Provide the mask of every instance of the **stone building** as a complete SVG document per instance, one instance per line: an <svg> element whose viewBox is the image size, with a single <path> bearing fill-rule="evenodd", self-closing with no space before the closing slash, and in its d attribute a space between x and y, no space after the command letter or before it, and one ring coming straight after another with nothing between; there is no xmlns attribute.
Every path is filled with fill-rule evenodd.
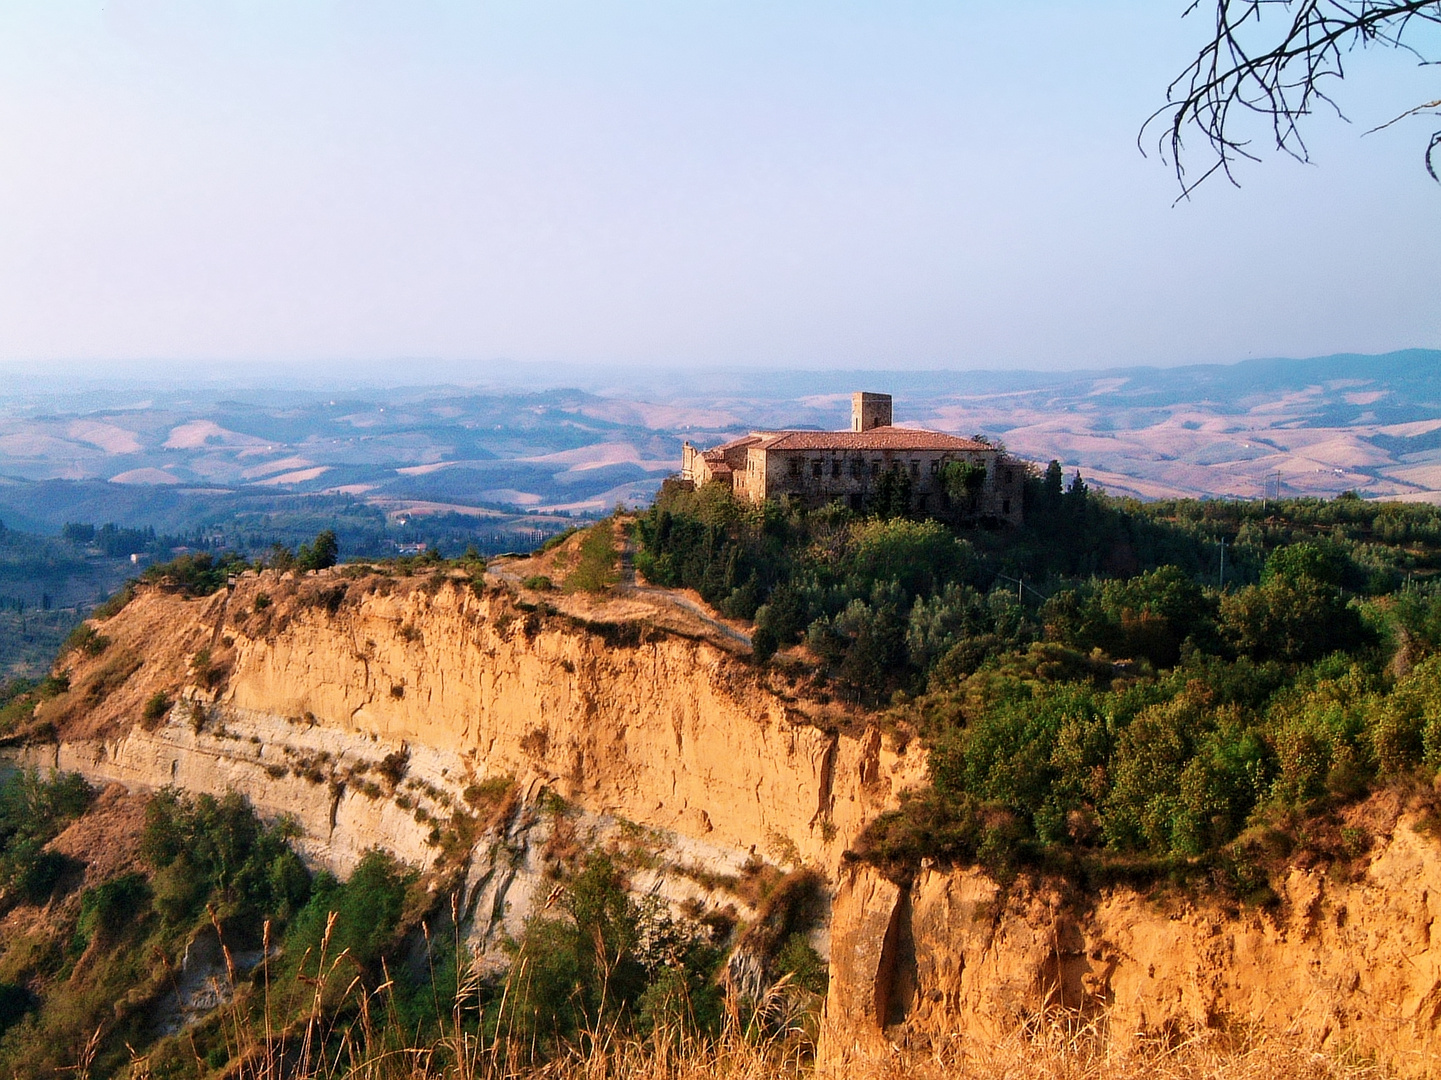
<svg viewBox="0 0 1441 1080"><path fill-rule="evenodd" d="M881 488L897 488L895 473L905 473L912 511L941 517L986 519L1015 524L1021 523L1024 465L985 442L922 429L893 426L891 395L859 392L852 396L852 423L849 431L759 431L705 451L684 443L681 479L697 487L712 481L724 483L740 497L753 502L784 498L812 506L838 501L862 511ZM943 484L947 464L972 465L972 480L958 499Z"/></svg>

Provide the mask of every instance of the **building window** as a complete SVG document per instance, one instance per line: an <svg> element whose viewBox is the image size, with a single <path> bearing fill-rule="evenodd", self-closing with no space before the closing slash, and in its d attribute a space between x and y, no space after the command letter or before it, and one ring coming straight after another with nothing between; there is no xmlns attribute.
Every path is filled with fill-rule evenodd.
<svg viewBox="0 0 1441 1080"><path fill-rule="evenodd" d="M789 464L789 472L792 477L799 477L801 472L801 460L797 458L791 458Z"/></svg>
<svg viewBox="0 0 1441 1080"><path fill-rule="evenodd" d="M1011 511L1011 502L1008 498L1003 501L1003 515L1009 515Z"/></svg>
<svg viewBox="0 0 1441 1080"><path fill-rule="evenodd" d="M870 470L872 478L879 478L880 470L881 463L878 461L872 461Z"/></svg>
<svg viewBox="0 0 1441 1080"><path fill-rule="evenodd" d="M920 473L920 469L919 462L913 461L910 464L910 472L913 479L919 479Z"/></svg>
<svg viewBox="0 0 1441 1080"><path fill-rule="evenodd" d="M918 498L918 510L925 512L928 508L928 495L922 493Z"/></svg>
<svg viewBox="0 0 1441 1080"><path fill-rule="evenodd" d="M812 463L812 477L819 480L822 476L823 463L818 460Z"/></svg>
<svg viewBox="0 0 1441 1080"><path fill-rule="evenodd" d="M834 480L841 476L841 462L837 459L832 459L831 466L831 476Z"/></svg>
<svg viewBox="0 0 1441 1080"><path fill-rule="evenodd" d="M852 478L857 480L861 479L864 473L864 461L860 458L852 458L850 464L850 474Z"/></svg>
<svg viewBox="0 0 1441 1080"><path fill-rule="evenodd" d="M862 509L862 496L859 494L851 494L849 497L849 501L850 509L858 511Z"/></svg>
<svg viewBox="0 0 1441 1080"><path fill-rule="evenodd" d="M938 475L940 464L939 460L931 460L929 468L929 472L933 477Z"/></svg>

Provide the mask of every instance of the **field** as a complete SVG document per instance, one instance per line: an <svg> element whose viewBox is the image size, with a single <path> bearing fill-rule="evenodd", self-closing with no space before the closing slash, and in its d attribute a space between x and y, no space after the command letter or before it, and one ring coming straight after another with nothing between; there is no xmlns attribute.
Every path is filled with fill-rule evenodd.
<svg viewBox="0 0 1441 1080"><path fill-rule="evenodd" d="M753 429L846 427L850 392L861 388L893 393L897 423L1001 438L1017 455L1043 465L1053 458L1115 494L1147 498L1329 496L1353 489L1368 497L1441 500L1441 352L1412 350L1378 357L1346 356L1176 368L1052 372L707 370L616 372L556 367L482 372L489 386L371 387L342 395L326 390L210 391L124 383L90 393L34 390L0 395L0 514L12 528L55 533L67 521L149 526L172 534L204 529L232 535L284 530L282 518L314 510L372 517L364 528L402 529L406 522L457 513L498 535L539 528L555 513L592 515L649 501L666 475L678 470L683 440L709 446ZM104 401L144 398L142 406L115 409Z"/></svg>

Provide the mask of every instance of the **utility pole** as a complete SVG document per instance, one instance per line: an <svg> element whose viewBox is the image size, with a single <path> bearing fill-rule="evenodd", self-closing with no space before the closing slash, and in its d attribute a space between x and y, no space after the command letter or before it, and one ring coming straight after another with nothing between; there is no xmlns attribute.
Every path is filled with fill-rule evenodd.
<svg viewBox="0 0 1441 1080"><path fill-rule="evenodd" d="M1270 501L1280 502L1281 474L1279 470L1267 475L1263 480L1263 513L1268 512L1268 505ZM1272 492L1272 484L1274 480L1274 496Z"/></svg>
<svg viewBox="0 0 1441 1080"><path fill-rule="evenodd" d="M998 581L1002 580L1017 584L1018 603L1024 600L1023 592L1028 589L1042 604L1049 598L1024 582L1024 575L1013 577L1009 575L998 573L996 577Z"/></svg>

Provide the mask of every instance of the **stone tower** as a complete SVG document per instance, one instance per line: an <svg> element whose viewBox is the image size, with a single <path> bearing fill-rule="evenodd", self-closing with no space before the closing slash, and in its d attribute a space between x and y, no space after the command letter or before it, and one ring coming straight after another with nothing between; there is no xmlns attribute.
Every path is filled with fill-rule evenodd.
<svg viewBox="0 0 1441 1080"><path fill-rule="evenodd" d="M852 395L852 432L867 431L877 427L892 425L892 395L879 393L857 392Z"/></svg>

